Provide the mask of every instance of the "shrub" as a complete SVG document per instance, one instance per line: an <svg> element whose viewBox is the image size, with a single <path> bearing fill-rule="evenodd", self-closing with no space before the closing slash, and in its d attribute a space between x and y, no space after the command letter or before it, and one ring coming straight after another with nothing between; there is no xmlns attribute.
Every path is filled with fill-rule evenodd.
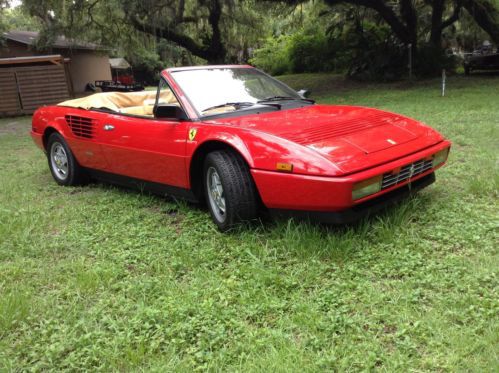
<svg viewBox="0 0 499 373"><path fill-rule="evenodd" d="M330 45L325 35L320 33L314 32L308 33L302 32L293 34L290 39L288 45L288 53L292 72L297 73L331 71L333 66L332 61L334 55L334 51L330 49Z"/></svg>
<svg viewBox="0 0 499 373"><path fill-rule="evenodd" d="M428 44L419 47L417 54L415 68L415 72L418 77L434 77L440 75L442 69L446 69L448 71L453 71L456 69L457 61L453 55L446 55L444 50Z"/></svg>
<svg viewBox="0 0 499 373"><path fill-rule="evenodd" d="M254 65L274 75L281 75L287 73L298 73L340 71L347 71L347 76L356 80L371 81L394 81L408 76L408 48L397 40L388 26L381 26L374 23L364 22L361 27L354 25L343 28L340 32L327 35L318 27L303 29L293 34L267 38L261 48L254 51L254 55L250 62ZM431 77L439 74L443 68L451 71L455 70L456 62L453 58L446 55L444 51L427 44L422 44L413 58L413 76L420 78Z"/></svg>
<svg viewBox="0 0 499 373"><path fill-rule="evenodd" d="M253 51L253 56L250 60L251 64L273 75L280 75L291 72L290 63L288 52L289 36L281 36L276 38L272 37L266 38L262 47Z"/></svg>
<svg viewBox="0 0 499 373"><path fill-rule="evenodd" d="M334 70L335 44L325 36L322 30L315 29L302 30L290 35L282 35L276 38L272 37L266 39L262 47L253 51L253 58L249 60L252 64L274 75L281 75L287 73L321 72Z"/></svg>
<svg viewBox="0 0 499 373"><path fill-rule="evenodd" d="M349 33L348 48L351 52L351 57L347 75L353 79L360 80L389 81L399 79L407 70L407 52L405 48L397 43L391 36L390 30L386 27L373 24L367 24L360 30Z"/></svg>

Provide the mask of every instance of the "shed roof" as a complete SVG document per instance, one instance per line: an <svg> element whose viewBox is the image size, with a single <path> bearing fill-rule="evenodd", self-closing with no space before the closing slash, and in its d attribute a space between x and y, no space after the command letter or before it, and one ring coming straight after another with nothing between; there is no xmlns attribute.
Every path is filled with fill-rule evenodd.
<svg viewBox="0 0 499 373"><path fill-rule="evenodd" d="M0 58L0 65L8 65L34 63L46 62L50 62L54 64L58 64L62 63L66 59L60 55L44 55L42 56L34 56L20 57L4 58Z"/></svg>
<svg viewBox="0 0 499 373"><path fill-rule="evenodd" d="M69 49L101 50L105 49L105 48L95 43L85 42L73 39L67 38L64 36L57 36L53 42L51 46L52 48ZM15 41L30 46L34 45L39 36L39 32L27 31L11 31L4 33L4 37L9 40Z"/></svg>
<svg viewBox="0 0 499 373"><path fill-rule="evenodd" d="M116 69L127 69L131 67L131 66L125 58L109 58L109 62L111 66L111 68Z"/></svg>

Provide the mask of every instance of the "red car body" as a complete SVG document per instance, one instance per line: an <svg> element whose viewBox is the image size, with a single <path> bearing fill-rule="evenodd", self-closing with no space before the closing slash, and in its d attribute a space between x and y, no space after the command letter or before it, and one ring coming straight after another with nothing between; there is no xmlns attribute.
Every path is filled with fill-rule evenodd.
<svg viewBox="0 0 499 373"><path fill-rule="evenodd" d="M314 105L262 113L244 114L222 118L201 118L171 74L176 68L162 71L162 76L174 92L188 118L184 120L166 120L60 106L51 106L38 109L34 114L31 135L38 146L46 151L47 136L55 131L62 135L80 165L103 177L113 177L118 182L130 180L176 195L193 201L200 200L200 161L212 149L231 149L239 154L247 163L263 205L272 211L317 217L322 220L334 222L348 222L393 200L411 184L414 189L427 185L434 181L434 171L445 162L435 165L431 162L437 153L450 148L450 143L437 132L429 127L405 116L375 109L354 106ZM383 178L383 186L379 192L354 200L352 192L356 186L374 177ZM84 118L92 127L92 138L77 136L67 122L72 118ZM114 126L114 131L105 131L104 126ZM229 66L233 68L251 68L248 66Z"/></svg>

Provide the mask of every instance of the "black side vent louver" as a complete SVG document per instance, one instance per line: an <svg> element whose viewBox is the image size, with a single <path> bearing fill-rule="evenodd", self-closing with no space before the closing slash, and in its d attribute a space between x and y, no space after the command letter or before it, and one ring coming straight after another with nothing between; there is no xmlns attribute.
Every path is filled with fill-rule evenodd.
<svg viewBox="0 0 499 373"><path fill-rule="evenodd" d="M74 135L78 137L90 139L93 138L94 123L93 119L84 117L70 115L66 115L65 118L68 125L71 129Z"/></svg>

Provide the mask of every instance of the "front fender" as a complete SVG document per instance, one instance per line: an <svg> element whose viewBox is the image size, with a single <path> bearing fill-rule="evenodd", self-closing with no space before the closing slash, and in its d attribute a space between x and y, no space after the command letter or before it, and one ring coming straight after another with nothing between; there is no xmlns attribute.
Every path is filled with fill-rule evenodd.
<svg viewBox="0 0 499 373"><path fill-rule="evenodd" d="M311 175L321 175L323 176L336 174L339 170L333 163L314 151L303 146L263 132L226 126L212 125L203 123L199 125L194 124L190 127L188 133L192 130L196 131L195 138L187 140L186 153L190 160L198 148L210 142L217 142L225 144L238 151L245 160L251 169L257 169L271 171L276 171L277 163L288 163L293 165L293 173Z"/></svg>
<svg viewBox="0 0 499 373"><path fill-rule="evenodd" d="M248 148L245 142L236 134L225 131L212 131L206 132L201 129L197 129L198 133L199 139L198 141L192 141L188 140L187 145L187 153L191 155L198 149L206 145L206 144L215 142L222 143L236 150L246 161L250 168L254 168L253 157Z"/></svg>
<svg viewBox="0 0 499 373"><path fill-rule="evenodd" d="M52 131L58 132L65 138L70 137L70 132L69 128L66 124L65 118L61 115L57 115L58 111L58 108L50 107L43 107L35 111L32 118L32 137L41 137L43 140L43 146L45 149L46 145L47 134Z"/></svg>

